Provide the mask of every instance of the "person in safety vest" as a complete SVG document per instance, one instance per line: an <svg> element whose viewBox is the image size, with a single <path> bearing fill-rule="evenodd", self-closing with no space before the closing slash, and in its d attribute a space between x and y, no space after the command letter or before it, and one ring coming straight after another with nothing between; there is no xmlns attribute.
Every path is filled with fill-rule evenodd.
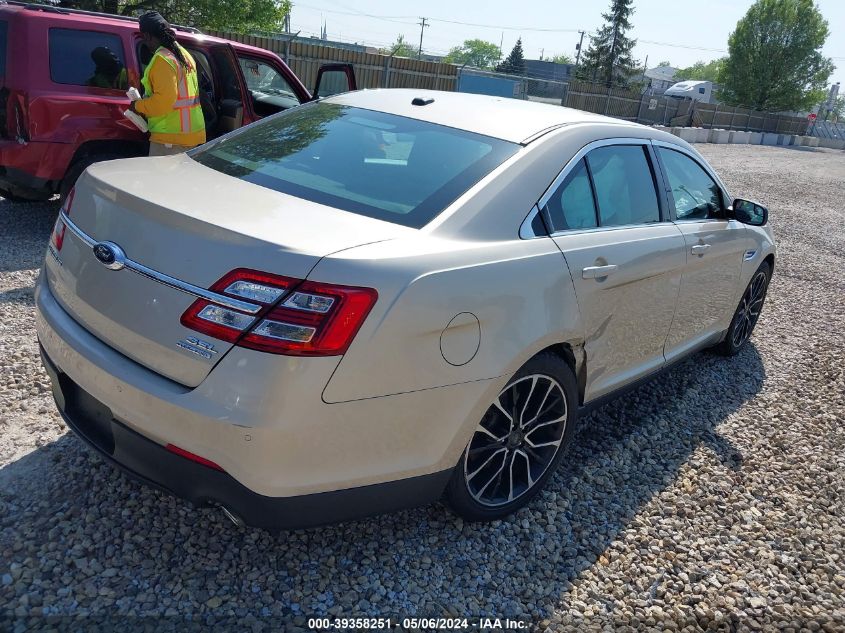
<svg viewBox="0 0 845 633"><path fill-rule="evenodd" d="M195 62L189 52L176 42L174 31L158 12L151 11L139 16L140 31L145 44L154 54L144 73L141 82L144 89L144 98L133 102L130 109L146 117L150 134L150 157L179 153L205 142L206 134L199 94L198 75Z"/></svg>

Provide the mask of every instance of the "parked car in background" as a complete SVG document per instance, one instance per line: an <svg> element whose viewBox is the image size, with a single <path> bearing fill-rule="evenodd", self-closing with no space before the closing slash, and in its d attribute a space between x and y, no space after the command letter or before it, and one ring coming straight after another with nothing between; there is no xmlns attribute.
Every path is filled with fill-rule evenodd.
<svg viewBox="0 0 845 633"><path fill-rule="evenodd" d="M152 53L142 46L137 19L5 0L0 3L0 197L28 200L46 199L59 192L64 198L81 173L93 162L147 154L147 138L122 113L130 104L125 92L130 85L141 90L140 79ZM201 101L209 140L267 116L313 99L312 94L278 56L269 51L205 35L194 29L176 26L178 42L191 52L198 65ZM334 64L322 68L317 80L323 94L353 90L357 87L350 65Z"/></svg>
<svg viewBox="0 0 845 633"><path fill-rule="evenodd" d="M664 92L664 96L671 97L678 99L688 99L705 103L710 103L712 95L713 85L711 81L697 81L689 80L676 83L671 86Z"/></svg>
<svg viewBox="0 0 845 633"><path fill-rule="evenodd" d="M704 347L735 355L746 345L762 309L776 254L765 207L732 197L699 152L669 133L567 108L470 94L406 90L370 90L343 94L299 107L177 156L109 162L93 166L83 175L58 218L36 290L36 328L58 406L70 427L101 453L135 475L200 504L220 505L235 522L270 527L298 527L368 515L445 498L467 520L495 519L513 512L538 493L565 455L580 411L594 407Z"/></svg>

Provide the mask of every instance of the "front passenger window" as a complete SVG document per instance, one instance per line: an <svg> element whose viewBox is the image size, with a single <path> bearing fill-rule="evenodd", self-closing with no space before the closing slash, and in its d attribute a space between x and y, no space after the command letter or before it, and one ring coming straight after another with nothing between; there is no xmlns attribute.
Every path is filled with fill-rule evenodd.
<svg viewBox="0 0 845 633"><path fill-rule="evenodd" d="M600 223L602 227L651 223L660 221L659 206L652 173L643 145L612 145L598 148L590 152L587 157L589 167L593 178L599 210Z"/></svg>
<svg viewBox="0 0 845 633"><path fill-rule="evenodd" d="M658 151L664 167L669 183L676 210L676 219L680 220L693 219L705 219L712 216L722 208L720 189L713 179L695 161L678 151L659 147Z"/></svg>

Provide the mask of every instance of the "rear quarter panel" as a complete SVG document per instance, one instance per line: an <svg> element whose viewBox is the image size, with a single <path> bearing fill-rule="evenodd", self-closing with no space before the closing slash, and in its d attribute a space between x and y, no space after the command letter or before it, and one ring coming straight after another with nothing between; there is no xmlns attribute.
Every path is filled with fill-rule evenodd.
<svg viewBox="0 0 845 633"><path fill-rule="evenodd" d="M582 329L572 284L563 256L551 239L517 240L488 243L469 243L423 238L366 245L321 261L309 277L321 281L378 288L380 298L323 392L324 401L334 403L416 391L510 375L534 353L557 342L581 343ZM447 356L463 356L457 365L444 357L444 348Z"/></svg>

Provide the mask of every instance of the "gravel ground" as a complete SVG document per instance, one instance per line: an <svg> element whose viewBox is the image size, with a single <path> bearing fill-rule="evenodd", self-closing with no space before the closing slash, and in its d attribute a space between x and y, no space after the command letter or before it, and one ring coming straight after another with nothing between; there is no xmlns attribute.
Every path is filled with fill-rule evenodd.
<svg viewBox="0 0 845 633"><path fill-rule="evenodd" d="M482 525L465 524L439 505L332 527L272 536L260 530L237 530L213 510L198 509L126 479L68 435L54 412L33 331L33 287L55 211L47 205L16 205L0 200L0 612L0 628L19 630L44 626L43 615L92 617L91 625L126 616L161 616L151 626L184 630L186 617L195 623L228 622L253 631L290 621L304 628L307 616L510 616L538 629L571 630L604 626L696 630L776 629L845 631L845 374L845 211L845 152L702 144L701 148L736 194L767 202L781 251L768 301L751 344L734 360L700 354L653 383L584 420L571 457L537 501L508 520ZM142 618L121 620L121 629L152 622Z"/></svg>

